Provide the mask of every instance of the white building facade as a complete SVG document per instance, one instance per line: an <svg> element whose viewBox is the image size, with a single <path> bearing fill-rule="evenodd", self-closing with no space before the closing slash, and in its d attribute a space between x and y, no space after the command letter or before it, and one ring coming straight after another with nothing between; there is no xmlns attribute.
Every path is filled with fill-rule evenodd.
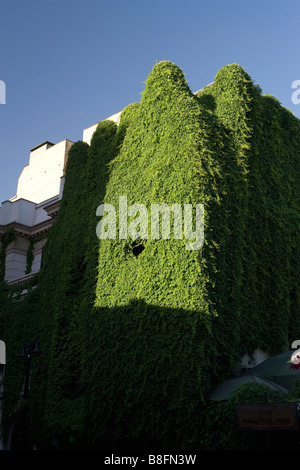
<svg viewBox="0 0 300 470"><path fill-rule="evenodd" d="M16 195L0 205L0 251L1 249L1 238L8 230L13 229L16 237L6 248L5 273L5 281L10 285L24 283L40 270L42 261L42 251L47 239L47 233L57 215L63 192L65 170L68 154L73 142L68 139L56 144L46 141L30 150L29 164L24 167L19 178ZM97 127L98 123L83 130L83 141L89 144ZM118 123L121 112L106 118ZM28 249L32 250L30 267L28 265Z"/></svg>

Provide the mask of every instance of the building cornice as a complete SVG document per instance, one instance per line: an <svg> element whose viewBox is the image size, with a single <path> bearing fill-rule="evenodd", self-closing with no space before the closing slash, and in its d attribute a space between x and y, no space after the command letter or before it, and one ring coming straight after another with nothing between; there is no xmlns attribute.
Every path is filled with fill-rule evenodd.
<svg viewBox="0 0 300 470"><path fill-rule="evenodd" d="M16 285L20 285L24 284L33 277L37 274L38 274L38 272L34 272L32 273L31 273L22 277L18 278L14 280L6 281L6 284L9 286Z"/></svg>
<svg viewBox="0 0 300 470"><path fill-rule="evenodd" d="M53 223L53 219L49 219L47 220L42 222L36 225L30 227L19 223L13 222L10 223L6 225L0 225L0 235L2 235L8 230L13 228L17 234L29 238L37 236L47 232Z"/></svg>

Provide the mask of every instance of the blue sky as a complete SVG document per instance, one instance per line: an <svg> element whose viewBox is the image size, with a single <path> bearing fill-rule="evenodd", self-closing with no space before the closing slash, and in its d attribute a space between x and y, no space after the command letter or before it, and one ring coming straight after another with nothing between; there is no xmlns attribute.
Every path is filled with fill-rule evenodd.
<svg viewBox="0 0 300 470"><path fill-rule="evenodd" d="M148 75L157 61L170 60L181 68L192 91L196 91L212 81L220 68L231 63L239 63L262 89L264 93L272 94L287 108L300 118L300 105L292 103L292 82L300 79L299 40L300 33L299 0L205 0L138 0L0 0L0 79L6 83L6 104L0 104L0 202L15 196L18 178L24 166L28 164L30 149L46 140L57 143L65 139L82 140L82 130L119 111L132 102L139 101Z"/></svg>

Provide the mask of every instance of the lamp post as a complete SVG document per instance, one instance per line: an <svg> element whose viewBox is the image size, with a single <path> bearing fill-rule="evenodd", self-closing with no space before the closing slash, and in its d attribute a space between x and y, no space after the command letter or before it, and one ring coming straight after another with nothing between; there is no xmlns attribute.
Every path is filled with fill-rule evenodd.
<svg viewBox="0 0 300 470"><path fill-rule="evenodd" d="M27 400L28 396L30 379L31 361L32 356L37 355L41 353L39 346L39 337L38 335L34 342L23 342L22 351L17 357L26 361L26 371L23 395L23 397L25 400L24 406L18 410L18 415L15 421L14 430L13 428L10 444L10 449L19 449L32 450L33 446L33 443L28 433L28 407Z"/></svg>
<svg viewBox="0 0 300 470"><path fill-rule="evenodd" d="M38 355L42 352L41 351L39 347L39 337L38 335L34 342L23 342L22 350L20 354L17 356L21 359L24 359L26 362L26 371L24 389L23 397L26 399L28 398L29 387L30 375L31 363L31 359L33 355Z"/></svg>

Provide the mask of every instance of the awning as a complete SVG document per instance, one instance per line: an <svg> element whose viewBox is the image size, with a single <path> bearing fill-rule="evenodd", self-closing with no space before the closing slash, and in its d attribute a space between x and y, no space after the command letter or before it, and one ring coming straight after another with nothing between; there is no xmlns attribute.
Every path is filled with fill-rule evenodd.
<svg viewBox="0 0 300 470"><path fill-rule="evenodd" d="M291 363L296 364L300 361L300 359L296 357L300 354L298 350L287 350L287 351L269 358L251 369L251 373L258 375L275 383L289 390L295 385L296 381L299 381L300 386L300 366L298 369L291 367Z"/></svg>
<svg viewBox="0 0 300 470"><path fill-rule="evenodd" d="M285 388L267 379L256 374L248 373L243 375L230 379L220 384L216 389L216 390L211 393L210 399L216 401L214 400L220 401L229 399L236 388L243 384L248 383L257 383L268 387L269 389L279 391L285 394L288 394L288 390Z"/></svg>

